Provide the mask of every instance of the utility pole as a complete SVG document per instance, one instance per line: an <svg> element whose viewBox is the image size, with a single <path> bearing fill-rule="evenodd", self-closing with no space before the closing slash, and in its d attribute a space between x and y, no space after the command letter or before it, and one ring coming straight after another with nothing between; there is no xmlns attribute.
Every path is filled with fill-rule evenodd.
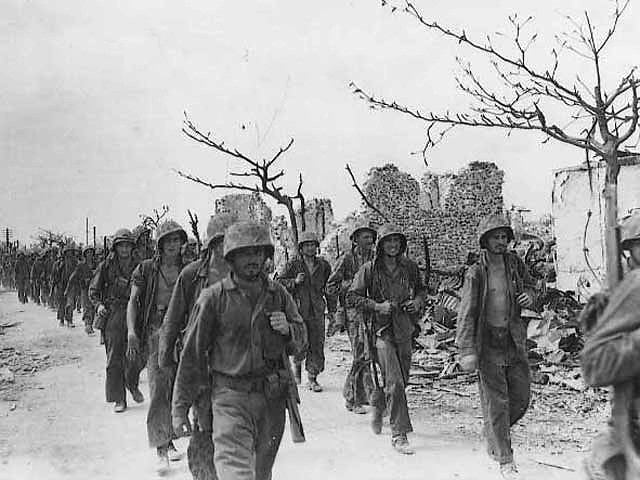
<svg viewBox="0 0 640 480"><path fill-rule="evenodd" d="M93 247L95 251L96 245L96 227L94 224L93 229Z"/></svg>
<svg viewBox="0 0 640 480"><path fill-rule="evenodd" d="M85 246L88 246L89 242L89 221L88 217L86 217L85 228Z"/></svg>

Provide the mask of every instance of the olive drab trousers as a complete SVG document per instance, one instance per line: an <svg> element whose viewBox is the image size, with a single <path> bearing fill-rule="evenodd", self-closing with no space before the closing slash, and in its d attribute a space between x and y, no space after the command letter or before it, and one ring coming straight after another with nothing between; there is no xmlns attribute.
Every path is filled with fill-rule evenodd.
<svg viewBox="0 0 640 480"><path fill-rule="evenodd" d="M139 387L139 375L142 369L138 363L128 361L126 357L127 343L126 305L109 306L115 311L110 312L103 331L105 348L107 359L105 386L106 402L126 402L126 388L132 391Z"/></svg>
<svg viewBox="0 0 640 480"><path fill-rule="evenodd" d="M523 417L528 408L530 400L530 373L528 361L525 355L517 351L514 343L509 334L498 337L489 333L484 344L478 371L480 397L484 422L484 435L486 439L488 453L494 460L502 464L513 461L513 453L511 443L510 428Z"/></svg>
<svg viewBox="0 0 640 480"><path fill-rule="evenodd" d="M412 340L397 343L379 337L376 342L377 353L383 380L387 407L390 414L390 423L392 436L405 434L413 431L409 415L405 389L411 365L412 345Z"/></svg>
<svg viewBox="0 0 640 480"><path fill-rule="evenodd" d="M213 437L215 448L214 461L217 475L220 480L270 480L273 466L283 435L285 424L285 399L267 399L263 392L245 392L215 385L215 378L212 393L213 419Z"/></svg>
<svg viewBox="0 0 640 480"><path fill-rule="evenodd" d="M299 366L305 360L305 368L310 378L314 378L319 374L324 371L325 365L325 356L324 352L325 336L325 321L324 314L320 314L309 318L303 318L307 329L308 339L307 349L294 357L294 363Z"/></svg>
<svg viewBox="0 0 640 480"><path fill-rule="evenodd" d="M171 409L172 392L176 373L176 367L163 368L158 365L159 326L151 327L148 339L148 350L147 369L149 388L149 407L147 417L147 429L149 445L154 448L166 445L175 438L172 426Z"/></svg>

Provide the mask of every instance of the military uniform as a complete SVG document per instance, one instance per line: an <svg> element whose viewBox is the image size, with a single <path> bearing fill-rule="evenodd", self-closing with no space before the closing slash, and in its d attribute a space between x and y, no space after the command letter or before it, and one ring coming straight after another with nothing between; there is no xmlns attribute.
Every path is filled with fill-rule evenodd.
<svg viewBox="0 0 640 480"><path fill-rule="evenodd" d="M101 304L106 308L107 313L102 328L107 358L105 387L106 401L126 404L126 398L125 385L132 393L138 390L140 366L126 360L127 336L126 309L129 298L131 285L130 281L132 272L136 266L132 258L126 267L121 265L114 250L98 267L95 274L89 285L89 297L97 310ZM128 242L133 244L130 232L126 229L122 229L117 232L113 241L113 249L120 242Z"/></svg>
<svg viewBox="0 0 640 480"><path fill-rule="evenodd" d="M304 346L306 333L304 324L291 297L285 288L261 274L262 288L254 304L238 285L231 274L223 280L203 290L193 311L193 322L188 330L185 345L178 369L173 406L174 423L186 418L187 412L186 404L197 395L202 379L209 377L212 383L213 431L215 450L215 466L220 480L266 480L271 478L271 472L284 430L286 397L291 382L284 361L288 361L286 355ZM225 259L232 251L245 247L264 247L269 257L274 253L267 229L251 223L237 223L226 231L224 242ZM289 336L284 336L272 328L267 312L285 312L289 327ZM181 401L183 394L187 400Z"/></svg>
<svg viewBox="0 0 640 480"><path fill-rule="evenodd" d="M413 431L409 415L405 391L408 380L412 353L412 339L416 330L417 314L406 312L402 306L408 300L422 299L425 293L425 289L417 263L405 256L407 241L405 236L394 225L384 225L379 232L376 256L373 261L367 262L358 271L347 294L347 303L367 315L372 315L375 334L376 355L380 365L389 412L393 445L406 443L406 434ZM382 255L382 246L385 240L394 236L400 236L402 245L397 260L397 268L391 273L384 265ZM384 315L375 311L376 305L387 301L395 305L389 315Z"/></svg>
<svg viewBox="0 0 640 480"><path fill-rule="evenodd" d="M277 279L293 296L307 328L308 342L307 350L294 357L296 372L300 372L300 365L304 360L311 387L316 383L316 377L324 370L325 364L324 346L325 338L325 311L328 307L329 315L334 316L336 308L336 300L327 294L325 287L331 273L331 266L324 258L315 256L311 270L307 265L301 254L285 264ZM313 242L319 247L319 242L313 232L303 232L299 240L299 247L306 242ZM296 278L300 273L304 274L304 281L300 284L296 283Z"/></svg>
<svg viewBox="0 0 640 480"><path fill-rule="evenodd" d="M151 259L145 260L137 266L132 275L132 283L140 293L138 300L138 305L134 306L137 312L133 326L136 334L148 355L146 362L148 376L150 396L147 418L147 430L149 445L154 448L163 448L169 445L174 438L171 419L171 398L175 374L175 367L161 368L159 364L158 351L159 333L177 277L173 282L164 275L161 270L162 256L162 242L168 236L175 233L180 234L182 244L186 241L187 234L181 226L172 220L168 220L161 225L158 230L158 255ZM177 267L179 272L183 267L181 259L178 255L179 263Z"/></svg>
<svg viewBox="0 0 640 480"><path fill-rule="evenodd" d="M71 298L80 298L82 309L82 317L85 327L85 331L89 334L93 333L93 325L95 310L92 302L90 301L88 292L89 284L95 273L96 267L93 262L89 263L87 256L89 250L96 252L92 247L85 247L83 251L84 260L79 263L69 279L68 286L68 296Z"/></svg>
<svg viewBox="0 0 640 480"><path fill-rule="evenodd" d="M348 307L346 303L346 295L358 270L367 262L372 261L374 252L373 248L369 254L364 254L357 246L339 258L333 271L327 283L327 290L337 293L339 305L337 315L343 319L350 340L352 356L352 364L344 384L343 391L347 409L358 411L360 406L368 404L373 388L369 365L369 355L362 312L357 309ZM368 227L357 227L350 236L352 242L360 231L365 229L371 231L376 238L376 231Z"/></svg>
<svg viewBox="0 0 640 480"><path fill-rule="evenodd" d="M29 267L25 253L20 251L17 256L14 269L14 274L15 282L18 292L19 301L24 304L28 303L29 271Z"/></svg>
<svg viewBox="0 0 640 480"><path fill-rule="evenodd" d="M527 293L533 298L534 292L534 283L521 259L513 252L504 253L504 282L499 286L495 281L495 274L490 272L486 249L482 251L478 263L471 266L467 272L459 308L456 343L459 348L461 358L471 355L477 356L480 397L484 420L484 431L489 455L502 465L512 464L513 460L510 429L526 412L530 399L530 374L526 345L526 323L520 318L521 308L517 300L518 294ZM512 240L513 233L507 221L500 216L492 215L481 221L479 239L481 247L485 248L485 239L490 232L504 228ZM495 320L502 320L500 325Z"/></svg>
<svg viewBox="0 0 640 480"><path fill-rule="evenodd" d="M57 261L53 268L52 275L52 284L56 295L57 315L57 319L62 327L65 323L69 326L73 325L72 317L75 304L75 297L72 292L68 290L68 284L72 274L76 267L77 263L74 254L76 248L70 244L63 249L63 257Z"/></svg>
<svg viewBox="0 0 640 480"><path fill-rule="evenodd" d="M230 271L228 265L222 256L216 257L213 245L222 241L227 228L235 222L235 216L223 213L211 216L207 227L206 254L203 259L192 262L183 269L178 278L160 331L158 360L161 367L171 368L177 365L189 319L194 305L202 290L226 277ZM200 389L197 393L197 397L191 398L181 394L178 408L184 410L193 407L195 420L193 433L190 438L188 450L189 467L195 480L213 480L217 478L213 461L214 449L212 437L211 391L208 378L202 379Z"/></svg>
<svg viewBox="0 0 640 480"><path fill-rule="evenodd" d="M33 299L36 304L41 304L41 278L44 266L44 255L38 255L32 265L30 272L30 278L31 288Z"/></svg>

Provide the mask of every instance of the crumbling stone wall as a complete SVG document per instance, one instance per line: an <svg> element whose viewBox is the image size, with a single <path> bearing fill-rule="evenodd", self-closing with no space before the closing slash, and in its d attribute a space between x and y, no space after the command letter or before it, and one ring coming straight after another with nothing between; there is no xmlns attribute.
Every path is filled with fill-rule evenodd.
<svg viewBox="0 0 640 480"><path fill-rule="evenodd" d="M409 240L409 255L423 265L427 245L432 267L447 270L456 268L465 263L469 252L477 251L477 227L480 219L487 214L504 212L502 186L505 174L493 163L475 162L456 174L450 173L439 175L429 172L423 176L421 184L410 175L391 164L371 169L363 188L370 201L405 232ZM373 224L380 225L385 221L369 207L364 209Z"/></svg>

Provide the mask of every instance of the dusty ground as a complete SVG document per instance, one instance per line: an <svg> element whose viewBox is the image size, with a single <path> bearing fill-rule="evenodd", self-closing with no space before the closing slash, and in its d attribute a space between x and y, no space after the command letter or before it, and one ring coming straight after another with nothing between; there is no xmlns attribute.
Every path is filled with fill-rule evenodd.
<svg viewBox="0 0 640 480"><path fill-rule="evenodd" d="M87 337L81 329L58 328L53 311L32 304L20 305L14 292L0 292L0 324L18 322L0 336L0 385L0 480L47 479L85 479L106 480L155 478L152 451L147 447L145 426L146 404L132 404L126 414L114 415L103 397L104 352L96 337ZM486 459L479 435L481 424L476 388L473 383L449 381L435 385L457 391L452 394L429 387L411 387L410 401L415 432L410 438L418 453L411 457L398 455L391 449L387 427L379 437L369 432L368 417L350 414L344 410L340 388L349 360L346 338L332 338L327 358L328 369L320 378L327 390L319 394L301 390L303 415L308 443L295 445L285 435L274 473L275 479L435 479L477 480L500 478L494 465ZM551 386L535 386L533 407L523 424L514 430L514 443L523 478L583 479L581 467L582 451L607 414L601 397L567 392ZM168 478L180 480L191 478L184 461L174 465ZM15 372L15 378L11 381L3 367ZM177 447L186 449L186 441L180 440ZM142 390L146 392L146 380L143 376Z"/></svg>

